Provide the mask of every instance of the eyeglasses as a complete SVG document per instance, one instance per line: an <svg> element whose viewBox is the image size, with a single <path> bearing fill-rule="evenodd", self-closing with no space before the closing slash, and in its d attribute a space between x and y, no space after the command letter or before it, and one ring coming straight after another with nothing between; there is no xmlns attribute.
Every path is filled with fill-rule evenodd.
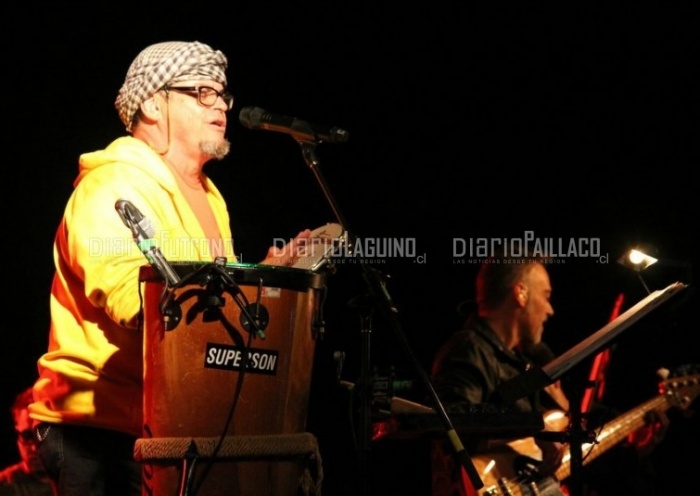
<svg viewBox="0 0 700 496"><path fill-rule="evenodd" d="M176 91L192 95L196 94L198 102L203 106L208 107L212 107L220 96L229 111L233 107L234 97L228 91L224 90L220 92L213 88L208 86L201 86L177 87L167 86L163 88L166 91Z"/></svg>
<svg viewBox="0 0 700 496"><path fill-rule="evenodd" d="M34 434L32 430L30 429L26 429L21 431L16 431L16 433L20 442L25 443L29 443L34 441Z"/></svg>

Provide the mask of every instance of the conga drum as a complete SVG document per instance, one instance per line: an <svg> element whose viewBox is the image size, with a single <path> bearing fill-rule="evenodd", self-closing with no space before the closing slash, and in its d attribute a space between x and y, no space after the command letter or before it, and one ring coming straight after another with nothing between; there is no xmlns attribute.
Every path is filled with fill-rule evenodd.
<svg viewBox="0 0 700 496"><path fill-rule="evenodd" d="M325 274L296 268L245 264L174 263L173 267L181 279L181 283L168 289L149 265L141 270L143 299L144 367L143 440L201 438L230 439L238 437L301 433L305 430L316 337L319 331L316 325L325 284ZM282 460L213 460L200 462L183 471L184 464L147 462L143 470L143 495L176 496L182 493L183 482L186 478L196 487L198 496L236 495L241 496L293 496L297 495L302 471L298 463Z"/></svg>

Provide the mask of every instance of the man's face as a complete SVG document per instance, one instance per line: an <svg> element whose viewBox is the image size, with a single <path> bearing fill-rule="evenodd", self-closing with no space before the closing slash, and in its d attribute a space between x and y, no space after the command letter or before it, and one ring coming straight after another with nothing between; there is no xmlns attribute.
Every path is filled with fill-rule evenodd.
<svg viewBox="0 0 700 496"><path fill-rule="evenodd" d="M192 80L173 83L167 94L166 106L168 114L168 126L170 134L170 143L181 143L185 145L184 149L185 153L198 153L203 152L208 158L222 159L229 151L229 143L225 137L227 122L228 103L224 97L224 86L214 80ZM181 91L177 88L188 88Z"/></svg>
<svg viewBox="0 0 700 496"><path fill-rule="evenodd" d="M540 264L535 264L532 268L525 276L521 283L524 296L524 310L521 322L521 343L525 345L537 344L541 341L544 328L544 323L555 313L550 301L552 290L548 273L545 267Z"/></svg>

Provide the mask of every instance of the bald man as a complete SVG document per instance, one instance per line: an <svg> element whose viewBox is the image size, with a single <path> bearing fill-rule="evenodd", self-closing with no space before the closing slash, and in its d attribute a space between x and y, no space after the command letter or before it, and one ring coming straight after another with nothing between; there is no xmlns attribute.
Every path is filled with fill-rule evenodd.
<svg viewBox="0 0 700 496"><path fill-rule="evenodd" d="M516 258L493 257L482 262L475 284L477 309L467 321L463 329L453 334L440 348L433 363L432 376L436 391L448 408L497 402L495 394L499 385L520 374L533 364L553 358L552 352L542 341L545 323L555 313L551 302L552 288L548 272L543 260L532 258ZM441 440L433 443L433 496L469 496L474 493L460 467L455 461L448 444ZM544 478L539 484L538 493L544 496L561 496L563 492L558 481L551 476L561 463L564 449L560 442L536 441L543 462L539 468ZM521 398L509 407L522 412L543 412L555 408L565 412L569 410L569 404L558 383L547 387L549 395ZM490 450L489 441L474 438L470 453L477 453Z"/></svg>

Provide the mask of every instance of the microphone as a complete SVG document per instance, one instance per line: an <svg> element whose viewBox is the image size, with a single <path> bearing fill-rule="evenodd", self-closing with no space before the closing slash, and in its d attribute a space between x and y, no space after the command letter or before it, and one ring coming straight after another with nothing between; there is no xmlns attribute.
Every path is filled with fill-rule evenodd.
<svg viewBox="0 0 700 496"><path fill-rule="evenodd" d="M180 278L165 258L157 246L152 238L155 233L155 229L150 221L146 219L140 211L130 202L121 198L116 202L115 207L125 225L131 229L135 241L141 251L162 278L165 279L170 286L174 286L180 282Z"/></svg>
<svg viewBox="0 0 700 496"><path fill-rule="evenodd" d="M300 120L295 117L284 116L268 112L258 107L244 107L239 114L239 120L243 126L252 130L260 129L279 132L291 135L296 140L309 143L323 142L336 143L346 142L349 138L349 133L346 131L337 127L329 127L319 126Z"/></svg>

